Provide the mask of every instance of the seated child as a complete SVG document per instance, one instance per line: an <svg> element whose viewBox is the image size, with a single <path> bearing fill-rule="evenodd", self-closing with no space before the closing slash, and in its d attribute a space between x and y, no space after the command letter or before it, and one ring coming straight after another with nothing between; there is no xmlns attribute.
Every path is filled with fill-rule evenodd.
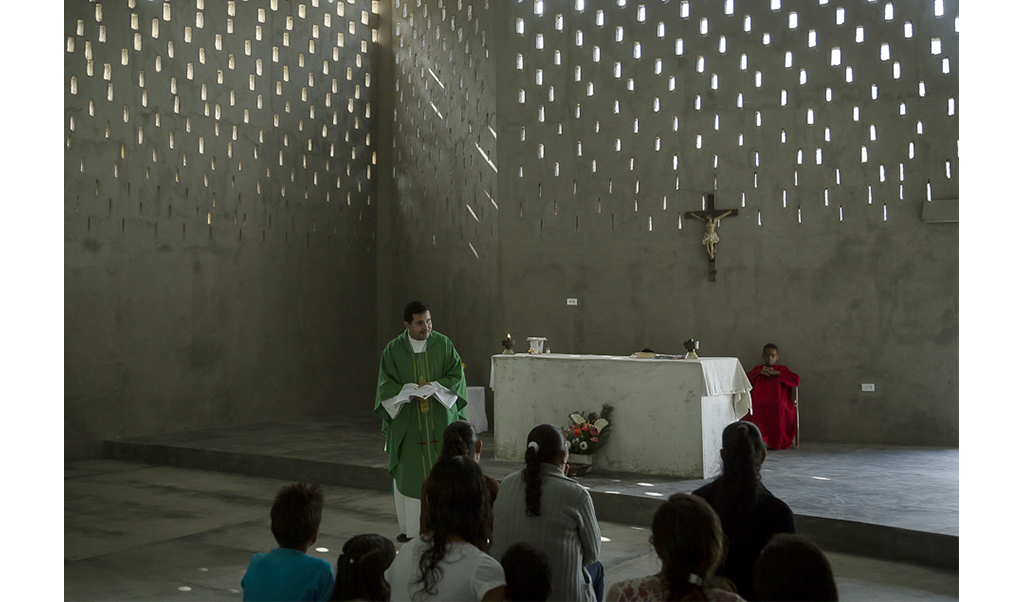
<svg viewBox="0 0 1024 602"><path fill-rule="evenodd" d="M384 571L390 567L396 556L395 546L389 539L376 534L357 535L346 542L338 559L334 591L330 599L334 601L358 600L365 601L389 601L391 588L384 578Z"/></svg>
<svg viewBox="0 0 1024 602"><path fill-rule="evenodd" d="M762 357L765 363L748 372L747 376L753 387L751 393L752 409L742 420L749 421L757 425L769 449L787 449L793 444L797 427L796 421L795 388L799 385L800 377L783 365L777 364L779 357L778 347L772 343L764 346Z"/></svg>
<svg viewBox="0 0 1024 602"><path fill-rule="evenodd" d="M546 601L552 593L551 580L551 567L546 554L524 543L517 543L508 548L501 558L501 563L504 570L506 582L505 600L518 602L535 601Z"/></svg>
<svg viewBox="0 0 1024 602"><path fill-rule="evenodd" d="M305 555L306 550L316 541L321 520L324 497L318 485L295 484L281 489L275 499L271 512L271 530L280 547L265 553L255 554L241 582L244 601L319 601L328 600L334 585L333 567L325 560Z"/></svg>
<svg viewBox="0 0 1024 602"><path fill-rule="evenodd" d="M772 601L838 601L838 593L829 561L816 545L804 538L793 534L776 534L762 551L754 567L754 581L759 600Z"/></svg>

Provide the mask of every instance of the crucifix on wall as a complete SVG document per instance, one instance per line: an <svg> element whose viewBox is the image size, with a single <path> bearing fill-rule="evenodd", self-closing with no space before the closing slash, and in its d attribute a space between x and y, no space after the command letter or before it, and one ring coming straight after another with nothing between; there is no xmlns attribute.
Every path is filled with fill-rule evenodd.
<svg viewBox="0 0 1024 602"><path fill-rule="evenodd" d="M738 216L738 209L715 209L715 196L712 192L706 195L707 201L707 209L700 211L690 211L685 213L686 218L698 219L705 222L705 233L701 243L705 245L709 258L709 281L717 281L716 252L717 243L720 239L717 230L720 220L724 217Z"/></svg>

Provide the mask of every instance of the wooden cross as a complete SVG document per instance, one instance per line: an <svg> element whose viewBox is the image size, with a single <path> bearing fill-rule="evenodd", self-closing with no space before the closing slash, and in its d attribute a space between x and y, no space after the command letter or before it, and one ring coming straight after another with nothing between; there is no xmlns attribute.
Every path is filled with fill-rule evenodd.
<svg viewBox="0 0 1024 602"><path fill-rule="evenodd" d="M686 218L698 219L705 222L705 234L702 242L705 246L709 256L709 281L717 281L716 252L716 247L719 237L716 230L720 220L724 217L738 216L738 209L715 209L715 195L710 192L707 196L707 209L702 211L690 211L685 213Z"/></svg>

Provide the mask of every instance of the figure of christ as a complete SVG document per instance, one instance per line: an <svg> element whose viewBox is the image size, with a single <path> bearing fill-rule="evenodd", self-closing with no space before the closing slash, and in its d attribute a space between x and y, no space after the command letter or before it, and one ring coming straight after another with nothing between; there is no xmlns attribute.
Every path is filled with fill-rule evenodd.
<svg viewBox="0 0 1024 602"><path fill-rule="evenodd" d="M733 210L728 210L716 216L708 215L700 218L706 222L706 229L704 237L702 241L706 246L710 261L714 260L716 253L716 244L720 239L716 231L721 219L731 214Z"/></svg>
<svg viewBox="0 0 1024 602"><path fill-rule="evenodd" d="M707 208L700 211L689 211L685 213L686 218L691 219L698 219L705 222L705 233L701 243L705 245L711 264L715 262L717 249L716 246L720 239L717 230L720 224L721 219L731 216L738 216L739 210L734 208L732 209L717 209L715 206L715 195L710 193L706 195ZM711 280L715 280L713 274ZM714 270L712 267L712 275Z"/></svg>
<svg viewBox="0 0 1024 602"><path fill-rule="evenodd" d="M742 420L750 421L757 425L768 448L778 450L790 448L795 438L797 427L795 389L799 384L800 377L785 366L778 363L779 353L776 345L770 343L764 347L762 357L765 362L748 372L747 376L753 387L751 393L752 409Z"/></svg>
<svg viewBox="0 0 1024 602"><path fill-rule="evenodd" d="M393 479L393 488L400 531L399 542L409 541L420 533L420 499L422 484L441 455L444 429L452 422L466 419L467 389L461 358L449 338L433 329L429 310L425 304L415 301L407 305L403 316L406 330L390 342L382 353L374 411L382 420L382 431L385 436L385 450L389 457L388 470Z"/></svg>

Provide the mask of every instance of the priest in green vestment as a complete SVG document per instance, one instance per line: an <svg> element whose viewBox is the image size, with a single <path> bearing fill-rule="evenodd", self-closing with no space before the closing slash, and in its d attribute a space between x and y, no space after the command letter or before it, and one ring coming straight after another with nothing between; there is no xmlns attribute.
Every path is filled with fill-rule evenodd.
<svg viewBox="0 0 1024 602"><path fill-rule="evenodd" d="M385 436L385 449L389 457L388 470L392 477L400 530L399 541L407 541L419 534L419 515L421 486L442 452L443 431L453 421L466 420L467 390L461 358L449 338L433 330L429 310L423 302L414 301L407 305L403 316L406 330L387 345L382 355L374 411L382 420L382 431Z"/></svg>

